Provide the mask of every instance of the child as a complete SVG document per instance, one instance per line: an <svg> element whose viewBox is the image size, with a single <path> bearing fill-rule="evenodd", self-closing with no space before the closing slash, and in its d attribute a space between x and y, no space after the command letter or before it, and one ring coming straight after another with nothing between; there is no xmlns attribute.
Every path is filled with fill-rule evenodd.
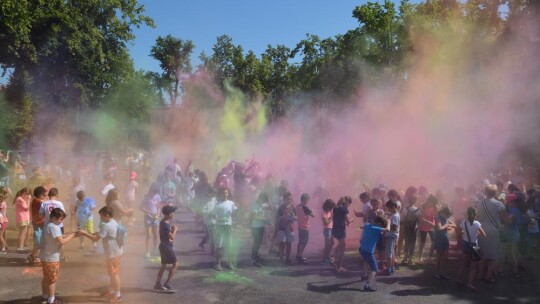
<svg viewBox="0 0 540 304"><path fill-rule="evenodd" d="M304 264L306 263L306 259L303 255L304 250L307 245L309 238L309 231L310 217L314 217L313 213L307 205L310 199L309 193L302 193L300 200L300 204L296 206L295 212L298 220L298 233L299 239L297 244L296 261Z"/></svg>
<svg viewBox="0 0 540 304"><path fill-rule="evenodd" d="M43 202L43 199L45 199L47 190L43 186L39 186L34 189L34 198L31 204L31 214L33 229L33 239L34 243L33 250L27 258L31 264L40 262L38 257L40 252L40 246L42 238L42 234L45 222L45 219L39 216L39 211Z"/></svg>
<svg viewBox="0 0 540 304"><path fill-rule="evenodd" d="M120 269L121 260L123 253L123 246L118 245L117 240L119 224L115 221L113 209L109 206L105 206L98 211L102 222L98 233L90 234L83 230L79 230L79 233L93 241L97 242L98 240L102 239L104 251L105 253L107 270L110 277L110 285L112 292L110 290L102 295L111 300L108 303L117 303L122 302L121 292Z"/></svg>
<svg viewBox="0 0 540 304"><path fill-rule="evenodd" d="M322 217L323 231L323 236L325 241L325 245L323 251L323 257L322 264L331 264L335 261L330 257L330 253L334 243L332 235L333 219L333 210L336 206L335 202L331 199L326 199L324 202L322 207L323 211Z"/></svg>
<svg viewBox="0 0 540 304"><path fill-rule="evenodd" d="M283 195L283 199L284 203L278 208L278 230L277 237L279 244L279 253L280 261L288 265L292 264L291 263L290 258L291 248L291 244L294 240L293 224L296 219L292 205L293 201L292 195L289 191ZM285 255L285 261L283 260Z"/></svg>
<svg viewBox="0 0 540 304"><path fill-rule="evenodd" d="M354 221L349 218L348 213L349 213L348 208L352 202L352 199L348 196L344 196L339 199L337 206L333 211L333 226L332 233L333 237L338 240L338 244L335 249L334 253L335 257L335 269L339 272L344 272L348 269L342 267L343 257L345 252L346 244L346 226L350 225Z"/></svg>
<svg viewBox="0 0 540 304"><path fill-rule="evenodd" d="M222 271L221 262L224 256L227 261L227 265L230 270L234 269L234 265L232 262L232 237L231 233L232 217L233 212L238 209L237 205L232 201L228 200L229 194L228 188L219 188L216 196L217 200L215 205L211 212L211 215L215 221L213 232L216 260L215 270Z"/></svg>
<svg viewBox="0 0 540 304"><path fill-rule="evenodd" d="M363 219L363 224L371 223L373 223L369 221L369 218L373 209L372 205L371 204L371 199L368 193L364 192L359 195L359 200L363 203L363 207L362 212L359 212L355 211L355 216L358 217L362 217Z"/></svg>
<svg viewBox="0 0 540 304"><path fill-rule="evenodd" d="M43 273L42 286L42 301L49 304L56 303L60 303L60 301L55 298L55 286L59 275L60 259L60 248L77 235L74 233L70 233L66 235L63 235L59 225L60 225L66 216L65 212L59 208L54 208L50 213L49 222L45 225L43 233L43 240L42 249L40 253L40 257L42 264Z"/></svg>
<svg viewBox="0 0 540 304"><path fill-rule="evenodd" d="M146 252L145 257L150 258L151 256L149 244L150 242L150 238L152 238L153 244L153 250L155 253L157 246L157 229L159 225L159 210L161 202L161 197L159 194L159 188L155 186L152 186L141 204L140 209L144 214L145 239L145 244Z"/></svg>
<svg viewBox="0 0 540 304"><path fill-rule="evenodd" d="M449 220L452 214L452 213L448 207L444 207L438 214L435 227L434 234L434 247L437 252L436 273L435 278L440 279L449 280L450 278L444 274L445 269L448 259L449 242L448 235L448 230L455 228L454 223Z"/></svg>
<svg viewBox="0 0 540 304"><path fill-rule="evenodd" d="M403 216L402 227L403 227L402 231L404 235L404 240L405 244L404 249L404 259L401 264L407 264L410 266L414 265L413 258L417 235L419 218L420 214L420 209L416 206L417 202L417 189L414 187L410 187L406 190L405 197L405 203L408 205L402 210Z"/></svg>
<svg viewBox="0 0 540 304"><path fill-rule="evenodd" d="M28 228L30 224L30 216L29 205L31 197L30 190L27 186L18 191L14 200L13 203L15 206L16 224L19 229L18 241L18 245L17 252L22 252L28 250L25 245L27 241L27 236Z"/></svg>
<svg viewBox="0 0 540 304"><path fill-rule="evenodd" d="M84 191L78 191L76 194L77 198L77 202L75 208L75 212L78 222L78 228L84 230L89 233L94 235L94 224L93 211L97 205L94 200L86 196ZM84 238L81 234L80 239L80 243L79 252L84 250L83 242ZM96 251L97 249L97 242L93 242L93 250Z"/></svg>
<svg viewBox="0 0 540 304"><path fill-rule="evenodd" d="M382 209L382 203L380 199L372 198L371 203L372 209L368 219L368 223L374 224L374 219L378 216L383 217L381 218L386 219L384 209ZM384 236L380 238L377 243L376 248L377 254L379 258L380 270L382 271L386 270L386 257L385 252L386 250L385 245Z"/></svg>
<svg viewBox="0 0 540 304"><path fill-rule="evenodd" d="M251 229L253 241L252 250L251 256L253 261L253 265L257 267L262 267L262 260L258 253L261 246L264 234L265 226L268 221L267 212L268 207L269 209L269 198L267 192L261 192L252 207L250 215L251 221Z"/></svg>
<svg viewBox="0 0 540 304"><path fill-rule="evenodd" d="M376 274L379 270L376 259L374 253L376 245L381 238L382 234L388 230L387 223L383 217L377 216L374 220L374 225L369 223L364 226L364 232L362 237L361 244L359 251L365 262L369 266L371 271L369 273L363 290L370 292L376 291L376 289L372 287L370 282L373 282Z"/></svg>
<svg viewBox="0 0 540 304"><path fill-rule="evenodd" d="M8 223L7 210L7 206L6 199L8 195L8 190L4 187L0 187L0 254L4 255L7 254L7 246L6 231Z"/></svg>
<svg viewBox="0 0 540 304"><path fill-rule="evenodd" d="M431 243L428 260L431 264L434 250L434 237L433 233L436 221L436 214L438 213L437 204L437 200L434 195L429 195L429 196L423 206L422 209L419 221L420 241L419 250L418 254L419 258L418 264L423 264L423 253L425 245L427 240L427 236L429 235Z"/></svg>
<svg viewBox="0 0 540 304"><path fill-rule="evenodd" d="M157 275L157 279L154 288L155 291L160 292L171 292L169 293L177 292L169 284L177 269L177 259L173 249L173 242L178 229L176 225L172 224L173 216L177 208L173 206L168 205L163 207L162 212L164 216L159 225L160 243L159 247L161 259L161 267ZM163 285L160 283L167 265L172 265L169 271L168 277Z"/></svg>
<svg viewBox="0 0 540 304"><path fill-rule="evenodd" d="M395 272L394 263L394 259L396 243L399 236L400 220L400 216L398 210L398 205L396 202L396 196L390 196L391 190L389 193L390 200L386 202L386 206L390 215L390 230L385 233L385 244L387 263L387 272L390 276Z"/></svg>
<svg viewBox="0 0 540 304"><path fill-rule="evenodd" d="M481 226L480 222L476 221L477 213L477 209L470 206L467 210L467 220L462 221L460 225L462 233L462 254L461 263L457 279L457 283L461 285L463 282L461 278L466 267L470 265L470 270L467 287L473 291L477 291L473 284L478 268L478 261L473 261L471 258L471 250L474 250L473 247L477 246L478 240L478 235L485 237L486 235Z"/></svg>

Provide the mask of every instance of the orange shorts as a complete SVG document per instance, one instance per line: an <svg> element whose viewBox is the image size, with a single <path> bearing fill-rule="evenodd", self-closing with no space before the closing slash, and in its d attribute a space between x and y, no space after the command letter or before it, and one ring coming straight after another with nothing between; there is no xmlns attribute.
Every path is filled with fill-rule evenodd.
<svg viewBox="0 0 540 304"><path fill-rule="evenodd" d="M54 283L57 281L59 274L60 262L42 262L43 278L44 282L49 285Z"/></svg>
<svg viewBox="0 0 540 304"><path fill-rule="evenodd" d="M114 275L119 274L120 270L121 256L119 256L109 259L107 259L106 263L107 269L109 276L113 276Z"/></svg>

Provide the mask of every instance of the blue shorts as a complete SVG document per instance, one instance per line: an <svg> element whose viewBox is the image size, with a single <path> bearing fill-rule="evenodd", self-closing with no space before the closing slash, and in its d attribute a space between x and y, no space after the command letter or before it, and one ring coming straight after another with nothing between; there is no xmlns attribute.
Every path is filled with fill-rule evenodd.
<svg viewBox="0 0 540 304"><path fill-rule="evenodd" d="M277 241L281 243L290 243L294 241L294 233L290 231L286 231L280 230L277 235Z"/></svg>
<svg viewBox="0 0 540 304"><path fill-rule="evenodd" d="M173 264L177 262L177 259L173 249L173 245L172 244L164 243L160 243L159 248L161 259L161 264L164 265L169 264Z"/></svg>
<svg viewBox="0 0 540 304"><path fill-rule="evenodd" d="M371 270L371 271L378 272L379 270L378 266L377 261L373 253L368 252L361 249L359 249L359 253L360 253L364 260L369 266Z"/></svg>
<svg viewBox="0 0 540 304"><path fill-rule="evenodd" d="M304 245L308 243L309 237L309 230L303 229L298 229L298 234L299 238L298 243L300 244L304 244Z"/></svg>
<svg viewBox="0 0 540 304"><path fill-rule="evenodd" d="M395 236L386 236L385 239L385 250L387 258L391 258L394 257L395 253L395 248L397 237Z"/></svg>
<svg viewBox="0 0 540 304"><path fill-rule="evenodd" d="M332 237L332 228L323 228L323 235L325 239L331 239Z"/></svg>
<svg viewBox="0 0 540 304"><path fill-rule="evenodd" d="M33 225L33 230L34 230L33 234L34 248L40 248L41 241L42 235L42 227L35 225Z"/></svg>
<svg viewBox="0 0 540 304"><path fill-rule="evenodd" d="M435 250L440 251L445 251L449 250L449 241L447 237L435 237L434 248Z"/></svg>
<svg viewBox="0 0 540 304"><path fill-rule="evenodd" d="M153 217L151 217L145 214L144 217L144 224L145 228L150 228L155 226L159 226L159 218Z"/></svg>

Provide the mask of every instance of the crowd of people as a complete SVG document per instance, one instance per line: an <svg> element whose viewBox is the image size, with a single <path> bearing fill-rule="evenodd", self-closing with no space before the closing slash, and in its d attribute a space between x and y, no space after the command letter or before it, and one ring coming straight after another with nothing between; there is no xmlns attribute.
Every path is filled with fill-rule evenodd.
<svg viewBox="0 0 540 304"><path fill-rule="evenodd" d="M344 257L347 246L347 229L357 218L362 232L357 247L366 275L363 291L375 291L375 275L392 275L401 267L409 267L418 264L433 264L436 280L450 280L447 269L450 248L454 241L461 254L459 271L455 281L475 292L477 279L493 283L498 276L520 277L519 265L523 259L535 259L540 249L540 192L524 180L510 175L500 175L493 181L486 180L463 187L455 187L453 198L447 200L440 189L432 194L425 186L411 186L402 191L382 184L377 187L364 186L357 197L362 205L361 211L350 212L355 197L344 195L335 200L319 188L312 194L291 189L285 179L276 186L273 175L261 176L258 164L253 159L245 163L232 162L217 172L215 182L211 182L204 171L195 168L191 161L183 169L175 158L161 170L152 170L151 158L141 153L127 153L123 163L116 162L112 155L107 153L99 157L101 170L89 174L88 166L79 163L75 169L59 178L50 169L45 176L40 166L34 166L30 178L26 179L25 165L21 157L11 155L19 165L5 166L9 173L3 174L0 189L0 254L7 253L8 200L13 202L17 231L17 253L27 254L28 262L43 267L42 291L43 303L59 303L54 294L60 261L65 260L63 245L78 236L80 252L85 250L84 240L89 239L93 252L98 246L98 241L102 240L108 274L111 281L110 292L104 295L113 303L122 302L120 276L121 260L129 226L137 225L135 207L142 213L142 224L145 229L145 257L149 258L158 252L162 263L154 287L157 292L176 292L171 283L177 268L177 259L172 246L179 228L174 224L174 214L179 206L193 213L195 224L206 232L198 245L203 251L209 243L209 253L215 257L214 270L236 269L235 241L243 227L252 230L251 258L253 267L265 267L274 253L284 265L307 264L306 249L313 227L321 227L322 233L311 237L322 240L320 263L334 268L337 273L348 272ZM86 186L90 174L102 175L104 180L99 189ZM99 209L99 228L94 228L94 212L102 201L105 205ZM263 242L269 247L268 257L262 259L260 251ZM33 248L27 248L29 233L33 233ZM162 279L167 266L170 272L162 285ZM295 206L293 192L301 193ZM70 220L65 231L63 222L68 216ZM126 177L119 186L117 179L122 176ZM140 189L148 189L145 195L140 195ZM72 180L67 188L66 175ZM291 255L296 241L294 260ZM430 247L426 248L429 235ZM64 198L65 206L58 198Z"/></svg>

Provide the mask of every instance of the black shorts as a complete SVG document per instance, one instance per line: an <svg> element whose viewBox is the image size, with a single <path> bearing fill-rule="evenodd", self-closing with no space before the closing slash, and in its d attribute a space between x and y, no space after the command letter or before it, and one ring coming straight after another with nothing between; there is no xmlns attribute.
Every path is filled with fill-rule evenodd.
<svg viewBox="0 0 540 304"><path fill-rule="evenodd" d="M172 244L160 243L159 248L161 259L161 264L173 264L177 262L177 259L175 254L173 248Z"/></svg>

